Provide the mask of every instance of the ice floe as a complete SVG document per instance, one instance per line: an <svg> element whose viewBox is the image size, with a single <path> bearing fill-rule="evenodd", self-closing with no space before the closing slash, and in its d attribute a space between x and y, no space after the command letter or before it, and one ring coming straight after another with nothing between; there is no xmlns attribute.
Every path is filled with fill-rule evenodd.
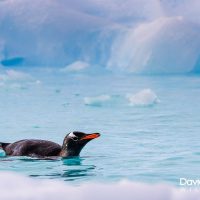
<svg viewBox="0 0 200 200"><path fill-rule="evenodd" d="M130 104L130 105L135 106L149 106L155 104L159 102L159 100L157 96L154 91L153 91L150 89L144 89L134 94L127 94L127 96L126 96Z"/></svg>

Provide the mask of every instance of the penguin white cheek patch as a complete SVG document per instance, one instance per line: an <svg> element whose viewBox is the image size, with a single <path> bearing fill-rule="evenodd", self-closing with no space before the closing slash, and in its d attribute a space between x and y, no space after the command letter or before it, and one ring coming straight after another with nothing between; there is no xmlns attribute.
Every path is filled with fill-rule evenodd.
<svg viewBox="0 0 200 200"><path fill-rule="evenodd" d="M72 131L69 135L71 137L76 137Z"/></svg>

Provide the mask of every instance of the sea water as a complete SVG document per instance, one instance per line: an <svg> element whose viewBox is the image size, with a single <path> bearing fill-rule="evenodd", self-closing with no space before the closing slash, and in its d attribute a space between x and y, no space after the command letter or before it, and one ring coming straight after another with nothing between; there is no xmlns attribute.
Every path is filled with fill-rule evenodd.
<svg viewBox="0 0 200 200"><path fill-rule="evenodd" d="M62 144L64 136L71 131L82 131L87 133L100 132L101 137L88 143L82 151L80 157L71 159L41 160L36 158L20 157L5 157L4 152L0 151L0 170L18 172L32 177L70 181L77 184L88 181L114 182L119 180L126 179L134 181L154 183L165 182L178 185L180 178L197 179L200 172L200 113L200 77L192 75L152 76L121 75L109 73L69 73L63 74L48 69L41 71L26 71L27 77L8 75L0 80L0 142L12 142L23 139L43 139L52 141ZM132 98L137 103L131 104Z"/></svg>

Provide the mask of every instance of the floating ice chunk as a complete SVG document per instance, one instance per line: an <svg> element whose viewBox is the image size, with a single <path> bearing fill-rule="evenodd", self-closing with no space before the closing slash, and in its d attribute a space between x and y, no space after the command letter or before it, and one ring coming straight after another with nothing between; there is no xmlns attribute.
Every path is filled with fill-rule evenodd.
<svg viewBox="0 0 200 200"><path fill-rule="evenodd" d="M132 95L130 94L127 95L127 99L129 100L130 104L130 105L137 106L149 106L159 102L159 100L156 94L150 89L144 89L137 93Z"/></svg>
<svg viewBox="0 0 200 200"><path fill-rule="evenodd" d="M111 97L108 95L99 95L101 96L91 97L85 97L84 100L85 105L96 106L102 106L102 104L111 100Z"/></svg>
<svg viewBox="0 0 200 200"><path fill-rule="evenodd" d="M8 81L23 80L27 80L31 78L32 77L28 74L24 72L18 71L11 69L10 70L6 70L6 71L0 74L0 80L4 81Z"/></svg>
<svg viewBox="0 0 200 200"><path fill-rule="evenodd" d="M86 62L81 61L77 61L65 67L60 70L62 72L78 72L83 70L89 67L89 64Z"/></svg>
<svg viewBox="0 0 200 200"><path fill-rule="evenodd" d="M31 78L32 77L28 74L24 72L18 71L12 69L8 69L10 70L7 70L1 74L0 75L0 80L7 81L23 80L26 80Z"/></svg>
<svg viewBox="0 0 200 200"><path fill-rule="evenodd" d="M12 70L7 70L6 73L8 78L12 80L20 80L29 79L30 77L30 75L26 73L20 71Z"/></svg>

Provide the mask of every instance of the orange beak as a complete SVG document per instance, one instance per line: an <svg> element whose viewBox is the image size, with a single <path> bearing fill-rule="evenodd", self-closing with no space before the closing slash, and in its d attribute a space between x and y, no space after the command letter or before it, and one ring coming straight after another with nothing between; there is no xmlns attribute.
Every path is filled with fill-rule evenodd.
<svg viewBox="0 0 200 200"><path fill-rule="evenodd" d="M91 133L93 134L88 134L81 138L81 140L87 140L94 139L100 137L100 134L98 133Z"/></svg>

